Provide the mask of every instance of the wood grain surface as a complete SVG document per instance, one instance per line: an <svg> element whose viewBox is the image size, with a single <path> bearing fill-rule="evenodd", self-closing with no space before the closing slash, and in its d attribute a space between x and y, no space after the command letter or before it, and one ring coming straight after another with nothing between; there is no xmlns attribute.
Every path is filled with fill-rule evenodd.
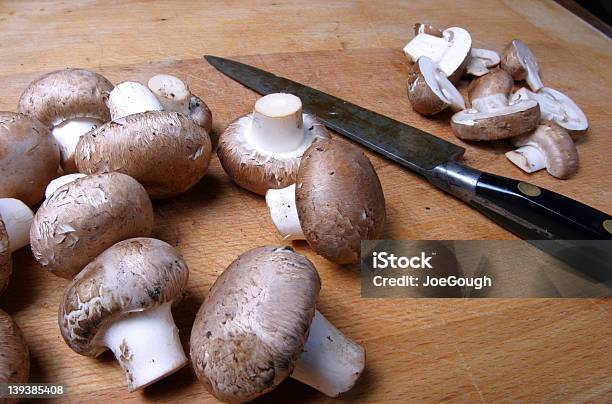
<svg viewBox="0 0 612 404"><path fill-rule="evenodd" d="M220 74L199 57L203 54L244 55L236 58L315 87L426 130L466 147L466 162L476 168L523 179L570 196L608 212L612 211L612 170L609 114L612 80L608 70L612 59L610 41L552 2L447 1L435 2L419 1L400 3L334 1L291 2L222 2L195 4L184 2L87 2L76 5L66 2L0 2L0 31L4 40L0 52L0 110L14 110L21 91L29 81L45 71L67 66L93 67L114 82L125 80L146 81L153 73L168 72L181 77L212 108L215 135L234 118L249 111L258 96ZM332 400L290 379L260 401L479 402L610 402L612 398L611 354L612 348L612 306L609 299L490 299L479 300L409 299L360 299L358 268L333 265L310 251L303 242L293 246L313 260L323 280L318 309L341 330L365 346L367 353L366 371L357 386L343 398ZM539 58L545 84L565 92L584 108L592 124L588 136L578 144L582 164L577 176L567 181L556 180L544 173L527 176L507 162L503 154L509 146L465 143L453 137L448 124L449 113L433 119L424 119L412 111L405 95L406 61L400 49L412 35L412 23L424 19L442 26L461 25L471 31L477 46L499 50L515 36L527 41ZM57 306L66 281L53 276L37 265L27 247L13 255L15 272L8 290L0 299L0 306L14 317L23 330L32 354L32 382L60 382L67 386L69 402L110 401L216 401L201 387L188 367L139 393L127 394L123 373L109 352L97 359L78 356L63 343L57 324ZM231 184L215 157L208 174L194 189L175 199L155 203L156 223L155 236L176 246L186 258L191 273L187 296L173 311L186 349L195 312L215 279L239 253L258 245L283 243L274 231L263 199ZM380 177L386 195L388 218L384 237L400 239L504 239L513 237L465 205L429 186L424 180L369 152Z"/></svg>

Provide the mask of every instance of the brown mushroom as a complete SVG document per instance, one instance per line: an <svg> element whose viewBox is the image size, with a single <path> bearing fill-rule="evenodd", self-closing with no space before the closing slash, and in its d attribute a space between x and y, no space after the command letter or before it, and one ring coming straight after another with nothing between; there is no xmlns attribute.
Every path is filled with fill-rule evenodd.
<svg viewBox="0 0 612 404"><path fill-rule="evenodd" d="M540 117L540 110L537 102L530 100L517 100L511 103L508 99L513 85L512 79L507 72L501 69L493 69L487 74L474 80L468 90L468 96L471 103L471 108L456 113L451 119L451 126L455 135L461 139L478 141L502 139L517 136L535 129L539 123Z"/></svg>
<svg viewBox="0 0 612 404"><path fill-rule="evenodd" d="M57 175L60 161L60 153L58 147L48 128L34 118L21 114L9 112L0 112L0 198L16 198L31 206L37 203L43 198L46 185Z"/></svg>
<svg viewBox="0 0 612 404"><path fill-rule="evenodd" d="M575 145L570 135L561 127L551 122L545 122L539 126L535 131L512 139L513 144L518 147L517 149L506 153L506 157L512 162L527 173L531 173L544 168L554 177L562 179L567 179L574 175L578 170L579 162L578 153Z"/></svg>
<svg viewBox="0 0 612 404"><path fill-rule="evenodd" d="M314 115L303 113L301 99L291 94L277 93L264 96L257 101L252 113L241 117L230 124L220 137L217 153L224 170L236 184L252 192L263 195L269 189L277 189L285 187L295 182L301 156L312 143L329 137L328 132Z"/></svg>
<svg viewBox="0 0 612 404"><path fill-rule="evenodd" d="M216 280L196 316L191 335L190 350L191 361L197 376L207 389L220 400L231 402L246 402L272 390L289 376L313 387L330 397L334 397L352 388L362 373L365 365L365 351L360 345L346 337L315 309L320 287L320 279L312 263L304 256L287 247L259 247L243 253Z"/></svg>
<svg viewBox="0 0 612 404"><path fill-rule="evenodd" d="M24 383L28 382L30 371L30 358L29 351L20 329L10 316L2 310L0 310L0 384ZM0 397L0 402L3 404L15 403L18 401Z"/></svg>
<svg viewBox="0 0 612 404"><path fill-rule="evenodd" d="M501 58L501 68L508 72L514 80L526 80L530 88L534 91L540 90L543 86L539 73L539 68L537 60L529 47L522 41L518 39L514 39L504 48Z"/></svg>
<svg viewBox="0 0 612 404"><path fill-rule="evenodd" d="M109 111L106 105L106 101L113 86L107 79L95 72L83 69L64 69L49 73L31 82L21 96L18 106L18 112L29 115L37 119L45 125L52 128L52 134L58 143L61 155L62 166L65 172L75 172L76 168L73 157L73 153L80 136L110 119Z"/></svg>
<svg viewBox="0 0 612 404"><path fill-rule="evenodd" d="M187 362L171 312L171 304L182 296L188 280L188 269L178 250L163 241L147 238L134 238L117 243L102 253L84 268L66 288L60 306L58 319L61 333L68 346L80 355L96 357L109 348L125 371L129 392L143 388L183 367Z"/></svg>
<svg viewBox="0 0 612 404"><path fill-rule="evenodd" d="M385 203L383 191L378 177L370 161L360 149L350 144L333 140L324 140L314 144L304 153L297 177L297 183L281 190L269 190L266 199L272 220L280 233L287 239L305 239L313 250L328 259L339 264L358 263L360 258L361 241L381 237L385 220Z"/></svg>
<svg viewBox="0 0 612 404"><path fill-rule="evenodd" d="M153 207L145 189L133 178L124 174L114 173L95 174L78 178L58 187L45 201L37 212L30 230L31 247L33 255L41 265L57 276L71 279L99 254L119 241L140 236L145 237L151 235L154 220Z"/></svg>

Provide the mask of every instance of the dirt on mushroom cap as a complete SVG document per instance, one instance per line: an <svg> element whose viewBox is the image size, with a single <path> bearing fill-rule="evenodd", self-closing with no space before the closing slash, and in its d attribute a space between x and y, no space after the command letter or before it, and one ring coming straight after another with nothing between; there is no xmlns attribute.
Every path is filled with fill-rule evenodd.
<svg viewBox="0 0 612 404"><path fill-rule="evenodd" d="M106 250L82 270L65 289L58 315L60 330L65 341L76 353L88 356L96 356L106 350L98 341L98 332L111 322L130 312L143 311L180 298L188 280L188 269L183 259L177 250L165 242L149 238L133 238L118 243Z"/></svg>
<svg viewBox="0 0 612 404"><path fill-rule="evenodd" d="M9 315L1 309L0 311L0 383L25 383L29 380L30 362L29 351L22 334L19 328ZM1 400L3 402L12 402L11 400L7 401Z"/></svg>
<svg viewBox="0 0 612 404"><path fill-rule="evenodd" d="M127 175L116 173L96 174L77 179L59 188L41 205L34 218L30 231L31 248L34 256L41 265L56 275L71 279L90 262L106 249L119 241L135 237L145 237L151 235L154 220L152 204L144 188L135 180Z"/></svg>
<svg viewBox="0 0 612 404"><path fill-rule="evenodd" d="M8 235L3 220L0 214L0 296L4 292L9 281L12 271L12 255L10 249Z"/></svg>
<svg viewBox="0 0 612 404"><path fill-rule="evenodd" d="M301 155L276 155L260 152L249 144L246 138L246 131L250 126L252 114L248 114L239 118L230 124L226 130L220 136L217 154L224 169L233 181L243 188L263 196L268 189L280 189L295 183L300 162ZM310 114L303 114L304 127L306 131L315 132L311 135L315 138L314 142L329 138L328 132L315 116Z"/></svg>
<svg viewBox="0 0 612 404"><path fill-rule="evenodd" d="M30 206L35 204L43 198L46 185L56 176L60 161L60 154L58 146L48 128L34 118L21 114L9 112L0 112L0 172L0 198L13 198L18 199Z"/></svg>
<svg viewBox="0 0 612 404"><path fill-rule="evenodd" d="M296 188L296 204L302 229L309 244L317 253L334 262L342 264L359 262L361 240L376 239L382 235L385 218L385 203L383 191L378 177L370 161L360 149L348 143L335 140L324 140L313 145L305 152L300 166Z"/></svg>
<svg viewBox="0 0 612 404"><path fill-rule="evenodd" d="M320 279L313 264L304 256L287 247L273 247L267 246L253 249L242 254L221 274L212 287L197 314L191 336L191 360L196 374L208 390L221 400L232 402L248 401L271 390L289 375L305 344L320 288Z"/></svg>
<svg viewBox="0 0 612 404"><path fill-rule="evenodd" d="M180 113L160 111L150 111L128 116L117 122L110 122L84 135L79 142L75 151L75 161L80 172L88 174L118 171L131 176L142 184L152 198L168 198L185 192L198 182L205 174L209 164L212 147L210 137L204 128L198 125L190 118Z"/></svg>
<svg viewBox="0 0 612 404"><path fill-rule="evenodd" d="M18 106L18 112L33 116L47 126L54 126L68 119L83 117L96 119L105 122L111 119L106 103L109 93L114 87L111 82L99 74L85 69L73 69L69 68L48 73L30 83L21 95Z"/></svg>

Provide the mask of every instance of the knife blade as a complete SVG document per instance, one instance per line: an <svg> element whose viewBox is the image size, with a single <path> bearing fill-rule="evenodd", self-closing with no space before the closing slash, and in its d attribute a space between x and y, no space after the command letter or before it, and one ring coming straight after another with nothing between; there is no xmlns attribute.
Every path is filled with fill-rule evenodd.
<svg viewBox="0 0 612 404"><path fill-rule="evenodd" d="M522 238L530 240L547 239L579 240L600 239L612 239L612 216L572 199L529 183L487 173L459 163L466 149L438 137L334 96L258 68L235 61L206 54L205 59L219 71L241 84L263 95L280 92L292 93L301 98L305 111L315 114L327 127L400 164L424 176L434 185L468 203L494 221Z"/></svg>

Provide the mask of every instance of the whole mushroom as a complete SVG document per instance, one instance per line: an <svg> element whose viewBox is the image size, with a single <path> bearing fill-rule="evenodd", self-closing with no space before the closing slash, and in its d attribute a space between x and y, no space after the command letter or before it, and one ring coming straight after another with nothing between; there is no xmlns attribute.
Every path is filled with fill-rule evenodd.
<svg viewBox="0 0 612 404"><path fill-rule="evenodd" d="M34 215L31 209L21 201L11 198L2 198L0 201L0 296L7 287L12 271L12 261L11 257L12 253L29 244L29 231Z"/></svg>
<svg viewBox="0 0 612 404"><path fill-rule="evenodd" d="M30 371L30 358L29 351L20 329L10 316L2 310L0 310L0 384L27 383ZM19 400L0 398L0 403L4 404L15 403Z"/></svg>
<svg viewBox="0 0 612 404"><path fill-rule="evenodd" d="M207 389L218 399L229 402L246 402L272 390L289 376L315 388L330 397L335 397L353 387L363 371L365 364L365 351L360 345L346 337L315 309L320 287L320 279L314 266L307 258L288 247L259 247L243 253L217 279L197 313L191 334L190 351L191 361L197 376Z"/></svg>
<svg viewBox="0 0 612 404"><path fill-rule="evenodd" d="M34 256L41 265L57 276L71 279L98 255L119 241L135 237L145 237L150 235L153 229L154 217L153 208L147 192L138 182L128 175L114 172L103 174L94 174L75 179L60 186L46 199L37 212L30 230L31 249Z"/></svg>
<svg viewBox="0 0 612 404"><path fill-rule="evenodd" d="M60 153L57 145L48 128L34 118L26 115L9 112L0 112L0 198L16 198L31 206L37 203L43 198L46 185L56 177L60 162Z"/></svg>
<svg viewBox="0 0 612 404"><path fill-rule="evenodd" d="M538 126L540 119L540 110L537 102L532 100L522 100L509 101L509 96L512 90L513 82L509 74L501 69L493 69L487 74L472 81L468 90L468 97L471 103L471 108L458 112L451 117L451 124L454 134L461 139L482 141L483 140L494 140L514 137L533 130Z"/></svg>
<svg viewBox="0 0 612 404"><path fill-rule="evenodd" d="M313 143L330 137L328 132L313 114L302 113L302 101L294 95L283 93L268 94L257 100L252 113L242 116L230 124L220 137L217 153L224 170L236 184L252 192L262 195L269 189L282 188L294 183L302 154Z"/></svg>
<svg viewBox="0 0 612 404"><path fill-rule="evenodd" d="M457 111L465 109L465 103L463 97L455 87L448 79L445 74L431 59L426 56L422 56L413 66L408 81L408 97L412 107L416 111L424 115L433 115L438 113L450 106L453 110Z"/></svg>
<svg viewBox="0 0 612 404"><path fill-rule="evenodd" d="M113 87L112 83L99 74L89 70L71 68L51 72L30 83L21 96L18 105L18 112L31 116L51 128L60 150L62 166L65 173L76 172L76 166L74 162L74 150L81 136L110 119L109 111L106 105L106 101Z"/></svg>
<svg viewBox="0 0 612 404"><path fill-rule="evenodd" d="M533 91L539 91L543 86L539 73L539 66L537 60L529 47L522 41L518 39L514 39L504 48L501 58L501 68L508 72L515 81L525 80Z"/></svg>
<svg viewBox="0 0 612 404"><path fill-rule="evenodd" d="M135 238L119 242L102 253L82 270L66 288L60 305L58 319L62 336L70 348L82 355L96 357L108 349L112 351L125 373L130 392L146 387L183 367L187 362L171 312L171 304L181 297L188 281L188 268L178 251L163 241L147 238Z"/></svg>
<svg viewBox="0 0 612 404"><path fill-rule="evenodd" d="M272 220L283 237L287 239L305 239L315 252L338 264L358 263L360 259L361 241L367 239L376 239L382 235L385 219L385 203L383 191L378 177L370 161L360 149L350 144L334 140L324 140L311 145L304 153L295 184L279 190L269 190L265 196Z"/></svg>

